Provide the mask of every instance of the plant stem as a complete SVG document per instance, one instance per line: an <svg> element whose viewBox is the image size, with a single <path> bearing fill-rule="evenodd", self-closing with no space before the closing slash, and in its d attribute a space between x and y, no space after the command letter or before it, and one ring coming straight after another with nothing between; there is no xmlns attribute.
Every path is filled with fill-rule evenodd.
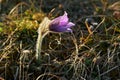
<svg viewBox="0 0 120 80"><path fill-rule="evenodd" d="M36 56L36 61L39 65L41 62L42 57L41 53L42 41L43 40L42 36L42 32L40 31L39 31L37 40L36 47L36 51L35 58Z"/></svg>
<svg viewBox="0 0 120 80"><path fill-rule="evenodd" d="M38 36L36 44L36 54L35 55L37 64L39 65L42 61L43 58L41 54L42 41L45 36L49 33L49 25L51 21L52 20L50 20L46 17L45 17L39 26L38 31Z"/></svg>

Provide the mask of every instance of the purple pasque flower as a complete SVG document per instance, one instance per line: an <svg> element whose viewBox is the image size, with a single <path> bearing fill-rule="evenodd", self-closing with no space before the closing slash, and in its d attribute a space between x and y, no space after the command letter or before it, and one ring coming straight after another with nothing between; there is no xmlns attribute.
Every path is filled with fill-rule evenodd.
<svg viewBox="0 0 120 80"><path fill-rule="evenodd" d="M75 26L75 24L71 22L69 22L69 19L66 12L65 12L63 16L60 16L52 20L49 26L49 30L55 32L72 32L72 31L71 27L74 26Z"/></svg>

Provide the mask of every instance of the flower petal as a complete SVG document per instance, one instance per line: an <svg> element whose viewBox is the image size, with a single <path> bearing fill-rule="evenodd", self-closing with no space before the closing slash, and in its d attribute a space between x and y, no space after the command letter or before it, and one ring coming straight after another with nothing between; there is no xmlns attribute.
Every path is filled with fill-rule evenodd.
<svg viewBox="0 0 120 80"><path fill-rule="evenodd" d="M52 20L49 26L49 30L51 31L58 32L71 32L73 30L69 29L73 26L75 26L75 24L71 22L69 22L69 19L66 12L64 12L64 15L56 18Z"/></svg>
<svg viewBox="0 0 120 80"><path fill-rule="evenodd" d="M71 22L70 22L65 26L69 28L71 27L76 25L75 24Z"/></svg>
<svg viewBox="0 0 120 80"><path fill-rule="evenodd" d="M52 20L51 25L56 26L54 25L64 26L68 24L68 17L66 11L63 16L60 16Z"/></svg>
<svg viewBox="0 0 120 80"><path fill-rule="evenodd" d="M72 32L72 29L71 28L67 28L67 31L65 32Z"/></svg>
<svg viewBox="0 0 120 80"><path fill-rule="evenodd" d="M63 32L67 31L67 27L56 26L55 28L54 26L49 28L51 30L49 31L59 32Z"/></svg>
<svg viewBox="0 0 120 80"><path fill-rule="evenodd" d="M51 31L56 32L72 32L72 29L71 28L63 27L62 28L60 27L56 28L53 29L52 27Z"/></svg>
<svg viewBox="0 0 120 80"><path fill-rule="evenodd" d="M59 21L55 20L57 21L51 21L50 25L49 23L49 28L53 28L59 25Z"/></svg>
<svg viewBox="0 0 120 80"><path fill-rule="evenodd" d="M63 16L61 16L61 17L59 25L63 26L61 25L67 25L68 24L68 20L69 20L66 12L65 11Z"/></svg>

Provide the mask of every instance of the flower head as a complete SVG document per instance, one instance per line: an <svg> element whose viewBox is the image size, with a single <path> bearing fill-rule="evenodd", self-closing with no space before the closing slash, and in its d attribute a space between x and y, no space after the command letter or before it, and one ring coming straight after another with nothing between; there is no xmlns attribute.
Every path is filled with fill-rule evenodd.
<svg viewBox="0 0 120 80"><path fill-rule="evenodd" d="M71 32L72 31L71 27L74 26L75 26L75 24L71 22L69 22L69 19L66 12L65 12L63 16L60 16L52 20L49 26L49 30L55 32Z"/></svg>

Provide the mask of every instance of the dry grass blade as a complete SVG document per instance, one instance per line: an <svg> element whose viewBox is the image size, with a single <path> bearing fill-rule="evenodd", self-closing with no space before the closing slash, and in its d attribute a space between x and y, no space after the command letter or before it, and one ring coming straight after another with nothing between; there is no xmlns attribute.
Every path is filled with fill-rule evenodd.
<svg viewBox="0 0 120 80"><path fill-rule="evenodd" d="M8 15L10 16L11 15L15 15L13 14L17 11L18 14L18 7L24 5L28 7L30 6L28 4L24 2L21 2L19 3L12 9L11 10Z"/></svg>
<svg viewBox="0 0 120 80"><path fill-rule="evenodd" d="M47 73L43 73L45 74L40 74L42 75L38 76L36 80L40 80L38 79L43 80L44 80L45 75L46 76L50 76L51 80L53 78L55 78L55 80L61 80L61 78L60 77L53 74ZM47 79L49 80L49 78Z"/></svg>

